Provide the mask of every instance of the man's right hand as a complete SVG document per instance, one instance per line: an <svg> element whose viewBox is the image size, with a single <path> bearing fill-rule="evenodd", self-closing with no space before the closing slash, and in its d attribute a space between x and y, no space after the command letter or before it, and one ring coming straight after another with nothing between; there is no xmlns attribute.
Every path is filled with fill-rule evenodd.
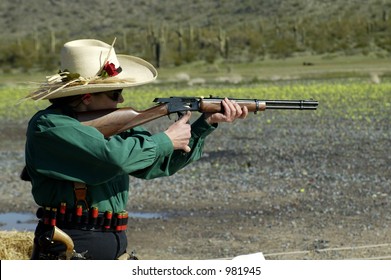
<svg viewBox="0 0 391 280"><path fill-rule="evenodd" d="M188 153L189 152L191 151L191 148L188 146L191 135L191 125L189 124L189 120L191 116L191 112L187 110L187 113L180 119L173 124L165 131L166 135L170 138L173 144L174 150L182 150Z"/></svg>

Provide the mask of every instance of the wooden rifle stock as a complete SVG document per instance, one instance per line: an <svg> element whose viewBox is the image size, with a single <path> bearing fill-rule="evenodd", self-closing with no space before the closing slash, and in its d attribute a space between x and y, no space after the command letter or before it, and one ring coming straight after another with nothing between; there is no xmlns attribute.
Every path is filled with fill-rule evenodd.
<svg viewBox="0 0 391 280"><path fill-rule="evenodd" d="M83 124L88 126L92 126L96 128L106 137L114 135L143 124L164 116L168 115L167 107L165 104L161 104L148 109L143 111L138 111L130 107L114 109L101 110L82 112L77 114L78 120Z"/></svg>
<svg viewBox="0 0 391 280"><path fill-rule="evenodd" d="M223 112L223 107L221 103L224 98L169 97L171 98L156 98L154 102L159 104L143 111L138 111L130 107L82 112L77 113L77 118L82 124L95 127L106 137L114 135L164 116L174 113L182 114L186 111L197 111L203 113L212 113ZM316 110L319 102L312 100L268 100L246 99L231 99L239 104L242 108L246 106L249 112L254 112L263 111L267 109L306 110Z"/></svg>

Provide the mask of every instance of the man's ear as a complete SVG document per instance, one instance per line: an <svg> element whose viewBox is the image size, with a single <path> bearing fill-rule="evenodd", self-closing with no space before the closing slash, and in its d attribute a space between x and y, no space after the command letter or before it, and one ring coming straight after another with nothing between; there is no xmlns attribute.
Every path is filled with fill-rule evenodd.
<svg viewBox="0 0 391 280"><path fill-rule="evenodd" d="M82 101L85 105L89 105L92 101L92 95L88 93L86 94L84 94L81 99Z"/></svg>

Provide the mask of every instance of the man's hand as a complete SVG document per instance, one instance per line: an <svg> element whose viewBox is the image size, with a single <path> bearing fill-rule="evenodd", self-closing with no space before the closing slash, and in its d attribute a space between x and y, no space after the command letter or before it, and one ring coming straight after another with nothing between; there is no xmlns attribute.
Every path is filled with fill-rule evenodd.
<svg viewBox="0 0 391 280"><path fill-rule="evenodd" d="M246 106L242 108L234 101L232 101L227 98L226 98L222 100L223 112L225 113L211 113L205 114L205 120L210 124L212 124L222 122L226 122L231 123L237 119L242 119L246 118L248 114L248 110Z"/></svg>
<svg viewBox="0 0 391 280"><path fill-rule="evenodd" d="M174 147L174 150L182 150L188 153L192 150L191 149L188 145L191 137L191 127L189 123L188 123L191 116L191 112L187 110L187 113L180 119L171 125L165 132L172 142Z"/></svg>

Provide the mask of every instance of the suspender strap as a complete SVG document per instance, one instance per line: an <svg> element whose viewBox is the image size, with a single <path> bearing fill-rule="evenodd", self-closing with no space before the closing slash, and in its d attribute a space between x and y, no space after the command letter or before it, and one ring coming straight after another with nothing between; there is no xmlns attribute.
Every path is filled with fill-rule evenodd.
<svg viewBox="0 0 391 280"><path fill-rule="evenodd" d="M74 182L74 191L76 200L75 203L76 208L79 204L84 204L86 210L89 210L89 206L86 199L87 193L87 187L85 183L78 182Z"/></svg>

